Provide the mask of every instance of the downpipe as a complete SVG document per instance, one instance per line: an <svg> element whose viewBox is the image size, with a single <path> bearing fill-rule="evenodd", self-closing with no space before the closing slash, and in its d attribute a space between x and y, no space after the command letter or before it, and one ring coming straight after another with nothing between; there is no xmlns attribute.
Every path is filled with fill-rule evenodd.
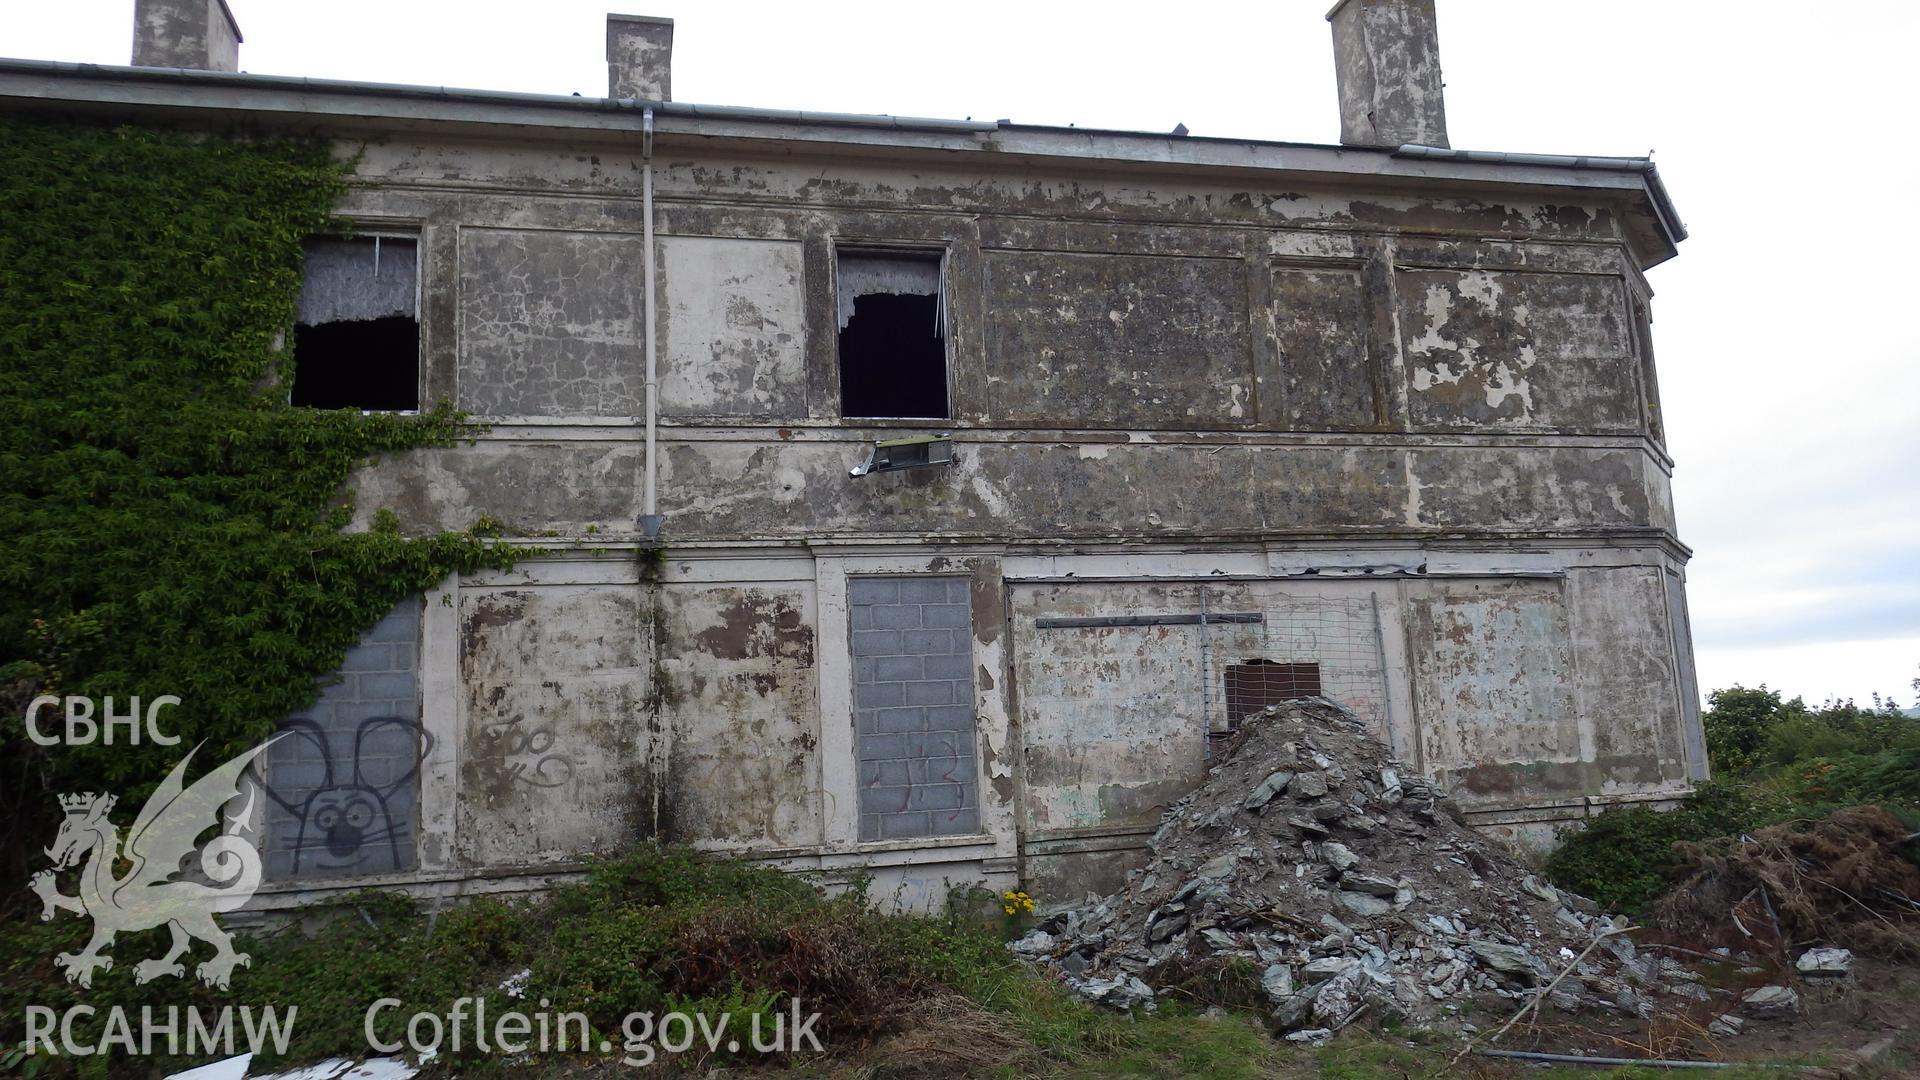
<svg viewBox="0 0 1920 1080"><path fill-rule="evenodd" d="M645 592L649 643L649 685L645 703L650 804L644 832L653 839L661 839L669 814L664 792L670 771L671 731L664 715L666 689L663 656L665 641L661 579L664 568L664 550L658 539L663 521L657 501L658 453L657 418L657 297L653 159L654 110L650 105L642 113L643 236L644 461L642 511L638 524L643 535L636 553L639 581Z"/></svg>
<svg viewBox="0 0 1920 1080"><path fill-rule="evenodd" d="M650 106L643 111L643 276L645 299L643 314L643 329L645 412L645 466L641 528L648 541L656 543L662 523L657 504L657 369L656 310L657 304L655 254L654 174L652 157L654 126L654 110Z"/></svg>

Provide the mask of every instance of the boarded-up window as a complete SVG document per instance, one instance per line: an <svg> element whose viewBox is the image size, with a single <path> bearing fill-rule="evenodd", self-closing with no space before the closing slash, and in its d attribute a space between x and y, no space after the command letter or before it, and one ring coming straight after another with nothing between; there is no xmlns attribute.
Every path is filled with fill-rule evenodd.
<svg viewBox="0 0 1920 1080"><path fill-rule="evenodd" d="M391 411L417 410L420 400L417 240L405 236L319 237L307 242L304 277L294 335L292 401L295 406Z"/></svg>
<svg viewBox="0 0 1920 1080"><path fill-rule="evenodd" d="M979 833L982 819L977 800L970 580L959 576L900 575L850 578L849 585L858 741L860 836L863 842Z"/></svg>
<svg viewBox="0 0 1920 1080"><path fill-rule="evenodd" d="M422 726L419 687L421 601L416 598L402 602L348 651L337 678L325 687L318 701L281 725L281 735L268 750L266 772L267 814L266 875L275 880L333 878L406 871L415 868L419 767L432 743Z"/></svg>
<svg viewBox="0 0 1920 1080"><path fill-rule="evenodd" d="M1321 695L1321 683L1318 662L1300 662L1284 663L1255 658L1227 666L1225 670L1228 717L1232 723L1271 704Z"/></svg>

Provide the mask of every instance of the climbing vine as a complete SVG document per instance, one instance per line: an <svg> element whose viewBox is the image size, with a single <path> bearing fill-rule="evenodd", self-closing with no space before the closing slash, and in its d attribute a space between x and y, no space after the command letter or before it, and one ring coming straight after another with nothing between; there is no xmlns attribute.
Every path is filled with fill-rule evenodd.
<svg viewBox="0 0 1920 1080"><path fill-rule="evenodd" d="M404 538L384 514L371 532L343 532L353 512L341 494L352 471L374 455L456 442L469 428L447 404L415 416L301 409L288 405L285 387L300 356L288 354L306 236L338 227L329 214L347 189L350 168L326 143L0 119L0 537L0 804L7 825L5 878L19 881L20 854L46 842L52 790L109 790L129 801L197 742L206 758L237 753L317 697L318 682L392 605L456 572L508 565L518 552L491 542L487 530ZM41 748L25 739L25 703L41 692L148 702L170 693L183 702L162 714L162 729L185 739L182 746L125 745Z"/></svg>

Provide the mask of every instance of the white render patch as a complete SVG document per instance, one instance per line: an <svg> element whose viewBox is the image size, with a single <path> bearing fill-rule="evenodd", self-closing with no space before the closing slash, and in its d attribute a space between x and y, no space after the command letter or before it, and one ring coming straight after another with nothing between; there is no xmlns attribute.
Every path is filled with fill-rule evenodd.
<svg viewBox="0 0 1920 1080"><path fill-rule="evenodd" d="M774 418L805 407L803 255L800 243L774 240L669 236L658 239L660 267L667 281L660 386L662 408L670 414Z"/></svg>
<svg viewBox="0 0 1920 1080"><path fill-rule="evenodd" d="M1425 326L1420 337L1407 342L1407 350L1444 350L1449 351L1476 346L1477 342L1458 342L1440 335L1440 328L1448 322L1452 314L1451 295L1442 284L1429 284L1424 303ZM1465 295L1464 284L1461 295Z"/></svg>
<svg viewBox="0 0 1920 1080"><path fill-rule="evenodd" d="M1462 300L1475 300L1491 310L1498 307L1497 301L1504 291L1492 272L1481 270L1464 271L1460 276L1458 287L1459 295Z"/></svg>
<svg viewBox="0 0 1920 1080"><path fill-rule="evenodd" d="M1533 409L1532 390L1530 383L1513 367L1503 361L1496 364L1492 369L1486 383L1486 402L1489 407L1497 407L1510 397L1519 398L1525 410L1530 413ZM1523 349L1523 358L1520 365L1520 371L1531 366L1530 349Z"/></svg>

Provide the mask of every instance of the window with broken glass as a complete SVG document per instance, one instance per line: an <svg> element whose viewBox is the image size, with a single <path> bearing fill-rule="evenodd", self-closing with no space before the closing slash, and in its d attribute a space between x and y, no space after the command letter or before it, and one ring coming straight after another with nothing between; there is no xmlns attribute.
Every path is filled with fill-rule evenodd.
<svg viewBox="0 0 1920 1080"><path fill-rule="evenodd" d="M418 240L412 236L363 235L348 237L318 237L308 240L293 343L292 405L326 409L355 408L367 411L412 411L421 407L418 305Z"/></svg>
<svg viewBox="0 0 1920 1080"><path fill-rule="evenodd" d="M852 418L899 419L945 419L951 417L945 333L946 316L941 253L926 251L842 251L837 254L838 348L842 416Z"/></svg>

